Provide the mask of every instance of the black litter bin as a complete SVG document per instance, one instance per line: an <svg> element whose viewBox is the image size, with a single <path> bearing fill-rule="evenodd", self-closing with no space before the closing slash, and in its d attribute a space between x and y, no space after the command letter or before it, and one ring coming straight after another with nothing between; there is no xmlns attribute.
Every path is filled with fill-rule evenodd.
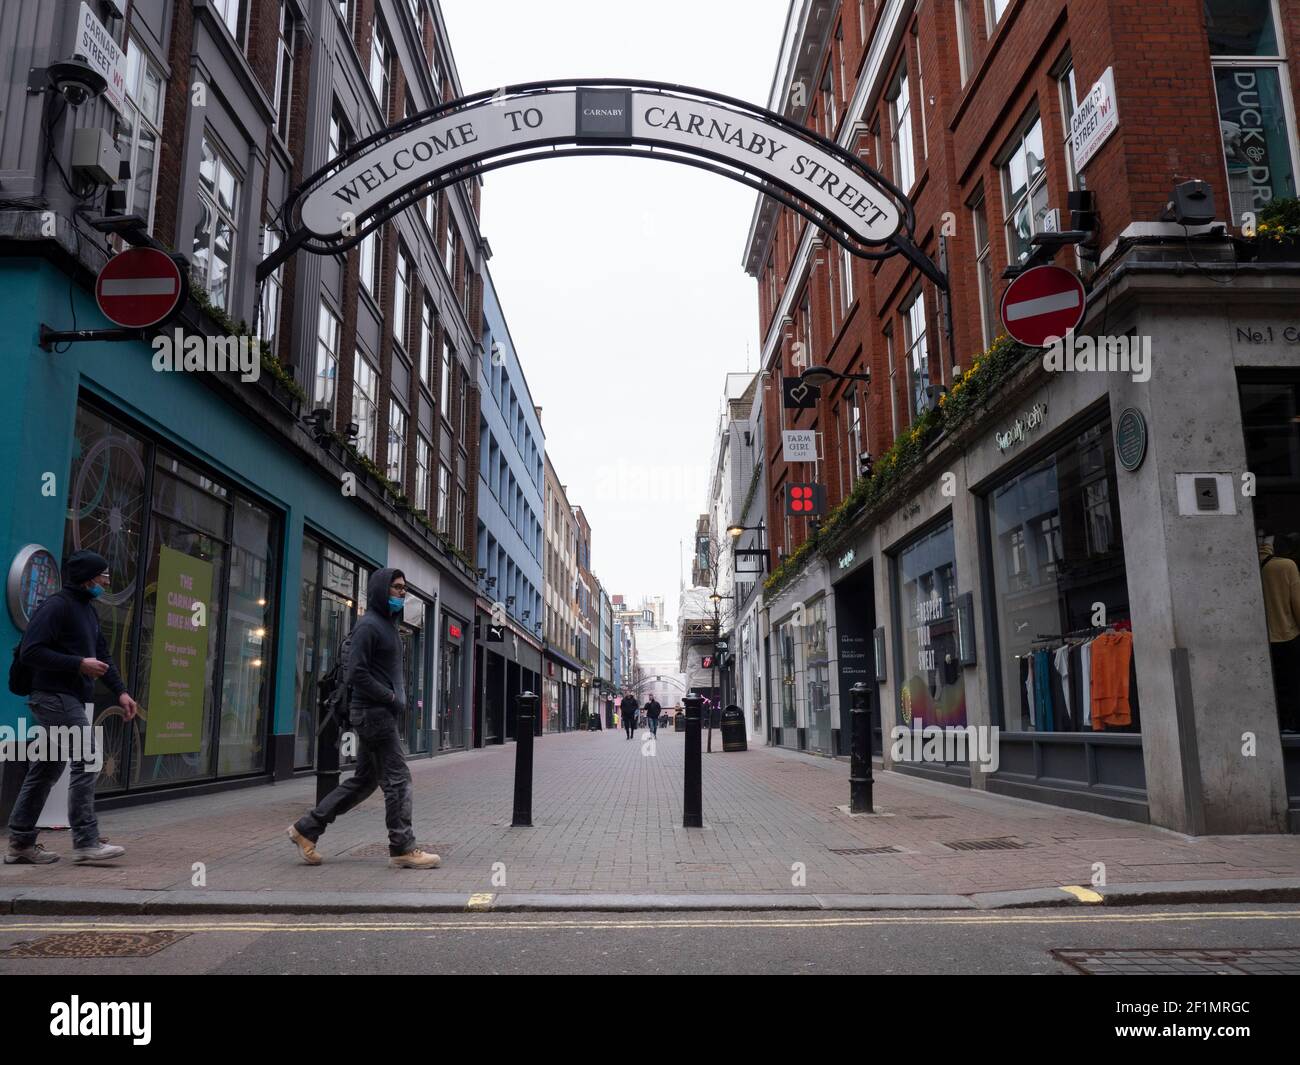
<svg viewBox="0 0 1300 1065"><path fill-rule="evenodd" d="M686 726L685 711L674 714L674 727L673 731L678 732L684 732Z"/></svg>
<svg viewBox="0 0 1300 1065"><path fill-rule="evenodd" d="M743 709L734 705L729 705L721 714L721 727L724 752L747 751L746 733Z"/></svg>

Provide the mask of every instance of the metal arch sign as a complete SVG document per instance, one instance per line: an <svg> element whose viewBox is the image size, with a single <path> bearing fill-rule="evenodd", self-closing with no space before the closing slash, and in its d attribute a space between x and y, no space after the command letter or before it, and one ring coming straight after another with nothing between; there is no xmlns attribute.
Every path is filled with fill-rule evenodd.
<svg viewBox="0 0 1300 1065"><path fill-rule="evenodd" d="M262 279L297 249L330 255L351 246L385 219L438 189L491 169L535 159L578 154L618 154L663 159L704 168L745 183L788 204L858 256L878 259L902 251L933 275L936 268L911 244L912 210L904 194L881 175L835 143L781 115L735 99L692 88L647 81L582 80L537 82L462 98L397 123L353 146L291 193L280 214L289 237L257 271Z"/></svg>
<svg viewBox="0 0 1300 1065"><path fill-rule="evenodd" d="M303 227L322 240L341 236L347 220L361 221L401 192L471 163L516 150L561 143L617 142L669 147L715 156L782 186L840 223L851 235L867 245L883 244L901 228L901 213L886 191L848 160L763 119L734 108L675 93L579 88L512 100L488 99L446 116L428 120L364 151L314 188L302 202L300 216Z"/></svg>

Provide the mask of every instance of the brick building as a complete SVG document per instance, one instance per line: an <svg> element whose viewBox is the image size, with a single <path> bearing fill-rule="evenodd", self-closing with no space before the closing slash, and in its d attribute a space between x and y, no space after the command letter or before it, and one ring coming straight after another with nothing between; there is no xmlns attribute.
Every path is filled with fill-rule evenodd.
<svg viewBox="0 0 1300 1065"><path fill-rule="evenodd" d="M194 3L5 0L2 16L11 47L0 64L3 111L0 267L7 331L2 532L7 558L43 546L54 561L79 546L109 557L114 587L99 606L112 651L146 714L128 724L106 691L97 691L96 721L106 728L106 765L98 786L107 795L308 773L316 762L316 680L332 665L340 642L365 606L368 574L387 564L404 568L411 589L402 621L410 698L400 729L410 754L431 753L472 743L473 550L479 406L475 384L483 337L480 274L488 250L478 230L479 184L467 181L405 212L348 254L292 256L258 291L255 268L281 240L278 210L290 189L359 138L462 93L437 0L198 0ZM201 339L253 329L269 348L237 371L157 372L151 338L38 347L39 328L103 328L91 281L124 235L177 253L189 275L192 296L166 330ZM174 678L158 667L169 638L157 600L176 579L202 589L211 629L169 722L159 695ZM122 52L123 86L72 106L47 78L29 86L29 72L72 57L89 31L102 39L101 55ZM75 133L125 165L116 174L71 166ZM12 644L27 619L17 610L3 620ZM21 703L5 695L0 720L13 725ZM27 491L49 470L53 495ZM0 785L0 808L17 783L8 772Z"/></svg>
<svg viewBox="0 0 1300 1065"><path fill-rule="evenodd" d="M958 762L897 765L885 741L885 763L907 772L1195 831L1276 831L1300 825L1300 737L1289 731L1291 648L1264 609L1259 560L1297 529L1296 300L1300 279L1295 243L1262 241L1252 226L1271 201L1296 197L1299 6L1294 0L1174 0L1161 6L1111 0L811 0L792 4L768 105L833 139L904 189L916 210L916 244L948 273L947 293L901 257L860 261L773 199L759 198L745 250L745 267L757 279L763 347L767 528L777 570L765 591L768 696L793 692L792 720L768 723L774 743L845 754L850 682L869 681L886 735L895 725L996 726L1001 730L1001 769L986 775ZM1087 290L1087 313L1070 343L1111 353L1104 373L1002 339L999 302L1011 275L1049 260L1079 273ZM1077 688L1092 649L1109 664L1130 656L1121 712L1093 717L1094 699ZM780 381L813 365L871 380L831 379L812 410L782 410ZM785 516L785 485L794 480L824 484L831 513L818 522ZM781 428L815 428L821 439L818 461L789 468L781 458ZM1214 208L1198 218L1193 200L1166 216L1176 185L1206 182ZM1060 653L1064 665L1055 697L1031 684ZM1077 228L1083 235L1053 249L1051 232ZM1243 735L1259 744L1244 758Z"/></svg>

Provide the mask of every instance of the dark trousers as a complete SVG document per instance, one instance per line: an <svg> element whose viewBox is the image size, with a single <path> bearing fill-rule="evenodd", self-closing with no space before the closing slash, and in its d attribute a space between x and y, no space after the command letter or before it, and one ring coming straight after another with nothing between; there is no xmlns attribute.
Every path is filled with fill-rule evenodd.
<svg viewBox="0 0 1300 1065"><path fill-rule="evenodd" d="M627 738L633 738L636 725L636 719L635 715L629 714L625 714L623 720L624 725L626 732Z"/></svg>
<svg viewBox="0 0 1300 1065"><path fill-rule="evenodd" d="M303 836L315 842L338 816L351 810L380 788L384 794L390 856L407 854L415 848L412 801L412 777L401 748L395 715L383 708L366 711L364 721L356 727L358 742L357 768L353 774L325 797L313 810L294 825Z"/></svg>
<svg viewBox="0 0 1300 1065"><path fill-rule="evenodd" d="M1280 729L1300 730L1300 636L1290 641L1269 644Z"/></svg>
<svg viewBox="0 0 1300 1065"><path fill-rule="evenodd" d="M28 763L27 772L10 816L8 827L11 846L30 847L36 842L39 832L36 823L53 787L62 775L67 763L48 757L42 760ZM68 800L68 814L75 848L91 848L99 844L99 830L94 808L94 795L97 772L88 770L84 761L73 761ZM28 699L29 708L37 723L47 729L58 727L84 728L90 723L84 704L72 694L53 692L33 692Z"/></svg>

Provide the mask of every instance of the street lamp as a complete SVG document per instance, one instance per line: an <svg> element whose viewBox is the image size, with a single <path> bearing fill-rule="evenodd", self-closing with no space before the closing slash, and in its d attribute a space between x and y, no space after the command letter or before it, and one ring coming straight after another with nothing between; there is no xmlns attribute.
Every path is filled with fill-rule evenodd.
<svg viewBox="0 0 1300 1065"><path fill-rule="evenodd" d="M854 380L869 383L871 378L869 372L862 374L850 374L840 373L824 366L810 366L801 373L799 379L802 385L815 387L819 388L834 380Z"/></svg>

